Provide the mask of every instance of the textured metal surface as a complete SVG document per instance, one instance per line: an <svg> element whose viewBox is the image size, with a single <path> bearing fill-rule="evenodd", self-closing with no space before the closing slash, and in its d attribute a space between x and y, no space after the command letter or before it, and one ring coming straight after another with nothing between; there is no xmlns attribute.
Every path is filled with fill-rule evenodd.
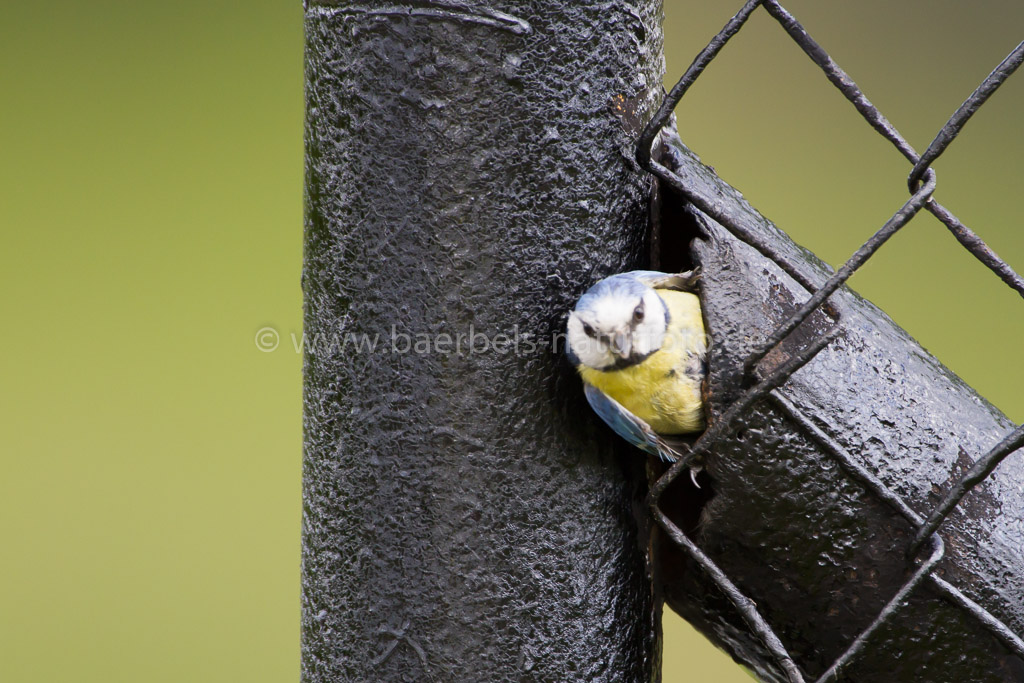
<svg viewBox="0 0 1024 683"><path fill-rule="evenodd" d="M662 73L660 3L436 2L318 5L307 7L307 218L303 283L306 304L305 433L302 598L303 681L635 681L656 678L657 611L645 565L647 539L642 504L641 464L588 415L578 380L549 343L572 303L596 278L642 265L651 181L632 161L636 135L658 101ZM506 353L453 351L458 335L519 335L520 345ZM391 331L438 341L444 333L454 341L424 353L393 351ZM355 341L380 337L376 352L357 351Z"/></svg>
<svg viewBox="0 0 1024 683"><path fill-rule="evenodd" d="M832 316L816 311L779 348L764 358L759 372L768 374L833 329L840 336L766 399L750 407L728 436L718 439L704 458L715 491L698 526L685 521L685 510L668 511L762 614L807 677L822 675L906 585L915 567L904 555L922 521L974 462L1014 429L1014 424L934 359L881 311L843 286L830 299ZM1024 680L1024 661L942 586L955 586L1016 632L1024 632L1024 462L1011 458L980 483L942 525L947 552L934 575L911 592L840 672L849 680L995 681ZM714 426L745 392L744 365L748 357L810 294L773 261L697 210L689 223L682 219L663 227L705 237L694 240L694 259L703 269L701 296L712 346L709 355L709 398ZM659 543L667 602L768 680L787 680L769 654L702 570L670 544ZM663 158L695 191L717 200L719 209L783 253L808 280L825 283L832 271L788 240L678 143ZM915 523L845 470L824 444L827 439L908 505ZM661 500L673 501L672 487Z"/></svg>
<svg viewBox="0 0 1024 683"><path fill-rule="evenodd" d="M945 151L971 117L1024 61L1023 42L968 97L920 156L793 16L775 0L749 0L701 52L673 88L641 135L636 159L663 182L655 228L656 259L693 266L709 257L708 295L719 307L724 329L742 330L706 387L708 408L718 416L678 462L654 481L648 505L671 544L654 539L660 567L658 583L669 586L669 602L713 633L720 642L765 677L801 683L811 674L821 683L844 678L863 680L1024 680L1024 641L1021 637L1024 464L1003 465L1024 443L1024 425L1008 433L1006 419L922 350L878 310L836 305L852 292L842 288L847 279L923 208L940 220L967 251L1023 296L1024 281L972 231L932 197L938 181L930 165ZM669 127L673 110L691 85L759 6L764 8L866 120L913 165L907 182L912 197L834 273L794 244L695 159ZM793 627L798 601L784 605L776 618L747 594L738 579L687 534L710 532L721 499L708 489L686 491L677 480L688 462L730 452L722 445L731 436L747 447L746 456L821 457L840 473L837 482L860 489L860 494L894 518L887 521L841 499L841 489L827 486L831 508L823 508L814 491L795 493L774 485L790 513L807 522L812 552L822 553L815 567L837 570L834 577L775 568L784 587L808 591L806 629ZM775 307L775 321L751 316L749 296L727 293L738 281L756 289L761 265L771 289L761 308ZM902 542L904 566L886 559L878 570L900 521L911 530L909 541ZM827 617L851 616L838 625L854 635L818 630L816 609L827 608ZM867 608L863 588L892 594L876 610ZM954 611L942 615L920 590L926 585ZM760 513L755 506L746 522L768 522L779 513ZM827 588L827 600L801 583L806 580ZM749 574L750 568L728 555L722 560ZM749 631L737 628L738 619L720 617L730 611L739 614ZM809 439L811 450L803 453L793 445ZM932 549L926 561L918 557L926 541ZM946 534L957 552L946 558ZM819 363L793 377L812 358ZM802 543L791 554L797 558L807 549ZM810 391L830 400L807 400ZM687 247L699 237L695 257ZM740 267L730 259L745 251ZM812 367L825 368L814 382ZM843 514L860 523L853 530ZM779 281L773 268L792 279ZM849 562L843 577L839 558ZM725 524L724 543L733 541ZM737 504L751 501L734 493ZM723 259L714 249L725 246Z"/></svg>

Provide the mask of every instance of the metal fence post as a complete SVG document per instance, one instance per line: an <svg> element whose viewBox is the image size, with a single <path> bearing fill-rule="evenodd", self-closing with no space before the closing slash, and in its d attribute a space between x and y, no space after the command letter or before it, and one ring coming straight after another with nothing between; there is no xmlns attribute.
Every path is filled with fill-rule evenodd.
<svg viewBox="0 0 1024 683"><path fill-rule="evenodd" d="M306 7L306 151L304 496L302 570L302 665L304 681L624 681L656 678L658 616L646 565L647 535L634 515L645 495L635 461L589 415L577 380L552 344L574 299L597 278L640 265L645 250L651 180L633 161L633 144L660 97L663 65L659 1L627 5L548 1L344 3L321 0Z"/></svg>

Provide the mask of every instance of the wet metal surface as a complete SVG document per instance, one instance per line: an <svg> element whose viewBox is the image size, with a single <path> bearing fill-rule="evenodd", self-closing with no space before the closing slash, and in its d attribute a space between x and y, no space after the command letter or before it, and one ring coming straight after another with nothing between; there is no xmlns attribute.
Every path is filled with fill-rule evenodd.
<svg viewBox="0 0 1024 683"><path fill-rule="evenodd" d="M652 180L635 164L633 150L641 122L649 120L661 93L662 53L659 3L437 2L327 3L307 7L305 337L322 341L305 358L302 668L307 683L354 681L638 681L656 676L656 611L648 572L642 463L591 416L578 379L551 343L573 302L598 278L642 265ZM392 347L392 332L438 341L475 333L493 341L499 333L521 340L518 351L460 352L450 343L421 353ZM341 347L340 341L380 336L382 350L371 354Z"/></svg>
<svg viewBox="0 0 1024 683"><path fill-rule="evenodd" d="M769 680L828 680L841 673L849 680L1024 680L1024 664L1014 632L1024 631L1024 462L1009 458L954 508L940 530L945 550L927 550L938 568L930 574L906 554L922 522L973 463L1014 430L1014 424L932 357L878 308L842 286L757 364L753 387L745 378L750 355L765 348L765 340L798 312L811 294L774 261L692 206L688 218L662 227L694 234L693 259L703 271L701 297L710 338L708 400L712 418L702 456L715 493L690 537L730 583L719 586L695 560L664 542L659 545L666 598L671 606ZM670 138L660 157L695 192L715 198L721 211L791 260L788 266L812 282L827 283L833 274L829 268L783 236L676 140ZM782 652L737 612L737 600L722 600L732 586L752 604ZM780 372L789 378L769 392L756 383ZM791 374L785 366L806 351L815 354ZM672 476L653 490L671 497ZM668 192L662 202L684 201ZM800 668L790 672L787 657Z"/></svg>
<svg viewBox="0 0 1024 683"><path fill-rule="evenodd" d="M713 419L690 453L653 483L649 506L670 541L654 540L669 603L766 678L799 682L812 675L820 680L1024 680L1022 549L1024 545L1024 463L1011 457L1024 444L1024 426L1011 431L1009 421L915 343L885 315L844 287L847 279L921 210L928 210L947 227L963 247L1024 297L1024 281L971 230L932 197L937 181L931 167L975 113L1024 60L1024 42L1017 46L958 108L922 156L918 154L800 23L775 0L749 0L712 40L675 85L641 136L636 159L661 180L654 245L693 243L695 254L682 260L704 267L706 323L713 342L706 402ZM792 242L689 152L671 129L672 112L695 80L759 7L771 15L872 127L914 165L907 180L912 197L835 273ZM678 474L696 456L706 460L715 494L679 491ZM824 313L832 322L815 331L815 318ZM680 260L662 248L657 260ZM932 547L926 561L920 556L925 543ZM903 562L891 558L901 548ZM699 534L699 546L687 534Z"/></svg>

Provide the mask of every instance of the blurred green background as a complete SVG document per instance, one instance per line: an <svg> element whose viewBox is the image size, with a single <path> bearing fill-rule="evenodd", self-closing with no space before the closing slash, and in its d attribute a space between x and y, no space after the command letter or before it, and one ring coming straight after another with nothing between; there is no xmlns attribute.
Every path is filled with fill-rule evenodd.
<svg viewBox="0 0 1024 683"><path fill-rule="evenodd" d="M300 1L154 3L123 0L4 2L0 14L0 429L0 681L295 681L298 676L298 582L301 446L300 361L288 336L301 330L302 132L302 13ZM842 261L905 200L908 163L868 127L767 15L760 11L699 80L678 110L683 139L781 227L834 265ZM1016 0L965 3L949 0L798 1L785 3L920 151L951 113L1024 34L1024 7ZM1014 420L1024 419L1019 380L1024 302L959 248L938 222L925 215L912 222L852 282ZM1021 74L984 107L938 164L938 197L1013 265L1024 271L1024 238L1019 209L1024 151L1024 79ZM666 45L670 83L741 3L667 0ZM665 681L749 681L731 661L669 614L665 652ZM253 335L265 325L282 331L281 346L271 354L257 351Z"/></svg>

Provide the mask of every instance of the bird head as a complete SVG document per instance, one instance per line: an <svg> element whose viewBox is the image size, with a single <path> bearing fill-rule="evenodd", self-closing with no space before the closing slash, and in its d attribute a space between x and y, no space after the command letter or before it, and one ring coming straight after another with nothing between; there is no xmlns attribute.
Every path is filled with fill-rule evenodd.
<svg viewBox="0 0 1024 683"><path fill-rule="evenodd" d="M567 341L569 353L585 366L600 370L609 370L626 367L640 362L662 347L668 324L668 310L663 300L654 290L627 273L610 277L597 283L579 299L574 310L570 313L567 326Z"/></svg>

